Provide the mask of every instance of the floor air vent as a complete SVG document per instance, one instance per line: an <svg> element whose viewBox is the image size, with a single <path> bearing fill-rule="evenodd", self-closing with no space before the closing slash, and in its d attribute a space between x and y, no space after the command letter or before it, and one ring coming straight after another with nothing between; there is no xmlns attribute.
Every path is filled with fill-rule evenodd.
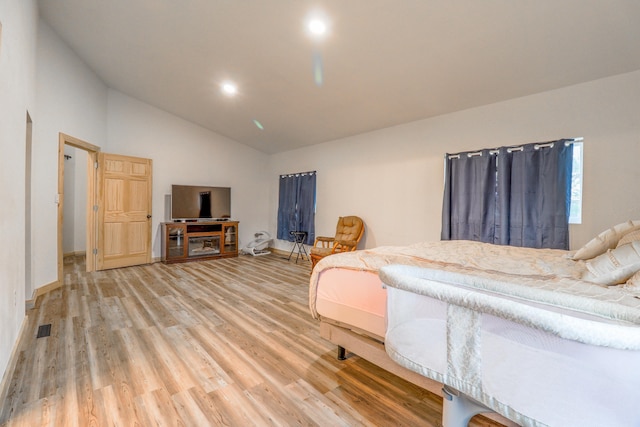
<svg viewBox="0 0 640 427"><path fill-rule="evenodd" d="M37 338L46 337L50 336L51 332L51 324L47 324L43 325L40 325L38 329Z"/></svg>

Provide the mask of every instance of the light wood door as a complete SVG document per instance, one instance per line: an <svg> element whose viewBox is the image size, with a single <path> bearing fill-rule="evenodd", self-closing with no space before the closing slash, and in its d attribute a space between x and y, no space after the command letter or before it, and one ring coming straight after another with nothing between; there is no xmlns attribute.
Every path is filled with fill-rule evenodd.
<svg viewBox="0 0 640 427"><path fill-rule="evenodd" d="M100 153L98 161L98 220L97 269L100 270L151 263L151 240L152 160L105 153Z"/></svg>

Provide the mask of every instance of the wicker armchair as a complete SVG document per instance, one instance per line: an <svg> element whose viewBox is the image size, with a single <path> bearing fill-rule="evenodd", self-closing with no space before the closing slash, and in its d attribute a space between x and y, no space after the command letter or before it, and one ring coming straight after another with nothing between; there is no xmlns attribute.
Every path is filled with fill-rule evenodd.
<svg viewBox="0 0 640 427"><path fill-rule="evenodd" d="M324 237L320 236L316 237L314 244L310 251L310 256L313 269L318 261L326 256L336 253L342 252L355 251L359 242L364 234L364 224L362 219L356 216L346 216L339 218L336 229L336 233L334 237Z"/></svg>

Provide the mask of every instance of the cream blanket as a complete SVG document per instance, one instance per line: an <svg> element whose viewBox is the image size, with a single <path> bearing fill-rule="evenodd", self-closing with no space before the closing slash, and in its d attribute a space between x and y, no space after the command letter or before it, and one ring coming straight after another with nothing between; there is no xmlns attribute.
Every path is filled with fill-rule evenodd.
<svg viewBox="0 0 640 427"><path fill-rule="evenodd" d="M341 268L377 272L385 265L399 264L430 269L435 278L447 276L446 283L458 283L497 293L558 306L625 323L640 324L640 298L621 286L607 287L580 280L586 268L584 262L571 260L572 252L550 249L534 249L496 245L467 241L440 241L418 243L410 246L394 247L390 246L333 255L323 258L316 266L310 278L309 302L311 312L315 318L319 318L315 306L318 281L323 271L333 268Z"/></svg>

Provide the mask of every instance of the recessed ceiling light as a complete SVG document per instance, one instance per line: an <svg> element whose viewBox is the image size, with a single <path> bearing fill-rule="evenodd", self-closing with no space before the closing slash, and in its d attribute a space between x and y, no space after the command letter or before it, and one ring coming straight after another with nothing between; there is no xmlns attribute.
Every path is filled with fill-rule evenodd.
<svg viewBox="0 0 640 427"><path fill-rule="evenodd" d="M320 36L324 35L327 31L327 26L326 22L320 19L316 18L309 21L308 26L308 28L312 35L319 36Z"/></svg>
<svg viewBox="0 0 640 427"><path fill-rule="evenodd" d="M322 39L328 36L331 31L331 21L328 16L324 11L316 9L311 11L305 16L304 23L307 34L311 37L317 39Z"/></svg>
<svg viewBox="0 0 640 427"><path fill-rule="evenodd" d="M237 94L238 90L237 86L232 82L226 81L228 82L224 82L221 86L221 89L224 94L228 96L233 96Z"/></svg>

